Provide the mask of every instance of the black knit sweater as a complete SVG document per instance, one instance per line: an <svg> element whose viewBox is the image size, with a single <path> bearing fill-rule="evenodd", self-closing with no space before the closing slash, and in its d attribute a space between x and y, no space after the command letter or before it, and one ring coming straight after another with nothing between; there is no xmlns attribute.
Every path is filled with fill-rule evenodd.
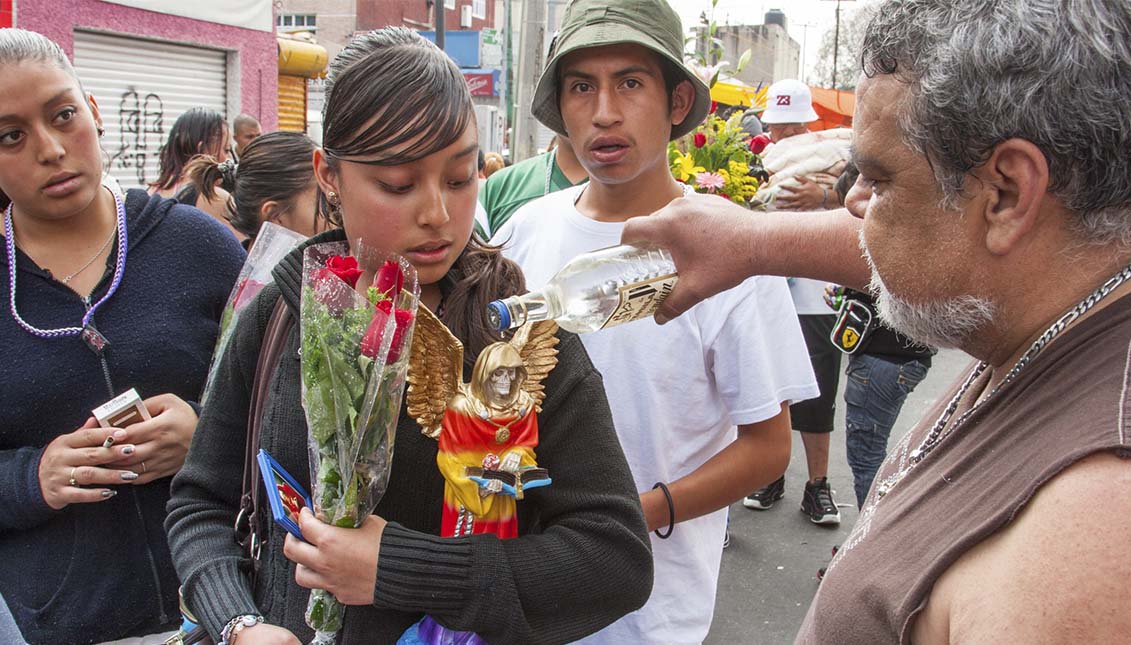
<svg viewBox="0 0 1131 645"><path fill-rule="evenodd" d="M169 392L191 403L199 399L206 378L221 314L245 257L234 237L213 219L195 209L133 189L125 195L128 245L125 270L119 289L97 312L92 321L109 342L105 367L78 337L44 339L27 332L6 312L0 316L0 356L4 359L0 382L0 591L29 643L78 645L142 635L175 627L177 620L177 581L163 530L170 481L167 477L142 485L119 484L115 498L52 510L44 500L38 473L45 446L61 434L71 433L90 417L92 409L133 386L143 399ZM81 298L18 250L17 308L26 321L43 329L78 325L86 309ZM115 243L91 299L98 302L109 290L117 255ZM7 279L0 287L0 301L8 304L10 292ZM7 260L0 251L0 264L7 273Z"/></svg>
<svg viewBox="0 0 1131 645"><path fill-rule="evenodd" d="M576 335L561 332L558 364L546 381L547 396L539 420L538 462L553 476L553 485L529 491L518 506L519 538L503 541L492 535L439 538L444 481L436 465L437 442L424 436L402 407L388 490L375 513L389 521L381 540L373 606L348 607L340 643L392 643L426 612L449 628L476 632L492 643L568 642L593 632L641 606L650 594L653 572L649 541L637 493L614 430L601 379ZM253 591L245 574L249 562L233 540L232 526L239 502L249 395L264 329L280 294L297 320L301 274L301 249L287 257L275 270L276 286L267 287L241 321L219 370L223 386L211 397L203 414L184 468L174 481L167 525L171 548L190 606L214 637L233 615L262 613L270 623L285 626L306 642L312 636L303 619L309 593L294 582L295 565L281 554L285 531L271 523L262 551L262 567ZM308 489L307 431L300 395L297 325L271 383L260 444ZM344 239L340 230L314 238L314 242Z"/></svg>

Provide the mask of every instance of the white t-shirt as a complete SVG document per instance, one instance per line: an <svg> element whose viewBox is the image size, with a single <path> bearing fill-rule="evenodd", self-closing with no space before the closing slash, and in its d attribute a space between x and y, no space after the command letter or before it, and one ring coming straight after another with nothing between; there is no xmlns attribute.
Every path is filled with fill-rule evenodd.
<svg viewBox="0 0 1131 645"><path fill-rule="evenodd" d="M759 276L750 278L736 288L706 300L662 327L649 318L580 336L596 368L602 373L616 429L639 491L649 491L656 482L670 482L691 473L737 438L736 425L753 424L776 416L782 403L817 397L818 389L784 278ZM721 510L677 525L669 540L652 537L655 566L654 592L645 606L582 642L589 643L702 643L712 620L727 510ZM554 193L524 205L493 237L494 244L504 244L503 254L523 267L529 289L539 289L570 259L582 253L618 244L624 224L593 221L580 213L573 205L583 186Z"/></svg>
<svg viewBox="0 0 1131 645"><path fill-rule="evenodd" d="M789 278L789 287L791 296L798 315L827 315L831 316L837 313L824 302L824 293L827 282L803 278Z"/></svg>

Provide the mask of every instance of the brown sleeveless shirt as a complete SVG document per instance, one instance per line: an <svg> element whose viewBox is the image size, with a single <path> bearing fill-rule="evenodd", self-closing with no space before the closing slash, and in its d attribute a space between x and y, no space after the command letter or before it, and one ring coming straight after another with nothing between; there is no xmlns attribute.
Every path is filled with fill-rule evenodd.
<svg viewBox="0 0 1131 645"><path fill-rule="evenodd" d="M1011 521L1041 486L1078 460L1103 450L1131 459L1131 401L1127 395L1131 368L1131 296L1125 296L1064 332L1000 390L878 500L875 492L880 483L905 468L910 451L917 448L959 388L960 382L889 452L850 536L834 558L797 637L797 643L863 645L910 642L912 620L925 605L935 581L963 554ZM977 393L988 375L988 370L970 390Z"/></svg>

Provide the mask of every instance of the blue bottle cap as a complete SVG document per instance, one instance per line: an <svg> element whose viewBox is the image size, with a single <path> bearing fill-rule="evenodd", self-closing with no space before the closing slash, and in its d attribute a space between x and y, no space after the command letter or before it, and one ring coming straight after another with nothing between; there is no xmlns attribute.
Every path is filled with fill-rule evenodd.
<svg viewBox="0 0 1131 645"><path fill-rule="evenodd" d="M488 319L491 325L498 331L504 331L510 328L511 322L510 314L508 308L502 300L498 300L488 303Z"/></svg>

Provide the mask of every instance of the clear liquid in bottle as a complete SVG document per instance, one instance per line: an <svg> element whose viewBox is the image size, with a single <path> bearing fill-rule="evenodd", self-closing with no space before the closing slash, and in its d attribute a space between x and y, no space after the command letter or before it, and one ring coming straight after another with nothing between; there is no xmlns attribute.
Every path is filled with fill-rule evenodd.
<svg viewBox="0 0 1131 645"><path fill-rule="evenodd" d="M490 322L499 330L518 327L526 322L553 319L564 329L577 333L586 333L636 320L653 314L678 280L674 263L666 250L619 245L580 255L569 261L541 290L489 303Z"/></svg>

